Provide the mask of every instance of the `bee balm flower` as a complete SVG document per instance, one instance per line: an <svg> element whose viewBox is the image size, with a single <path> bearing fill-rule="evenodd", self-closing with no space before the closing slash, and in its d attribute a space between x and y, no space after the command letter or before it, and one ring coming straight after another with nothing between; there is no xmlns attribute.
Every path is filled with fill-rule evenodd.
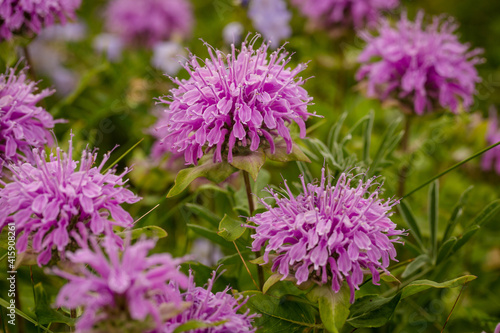
<svg viewBox="0 0 500 333"><path fill-rule="evenodd" d="M161 141L174 152L183 152L187 164L195 164L208 151L214 151L214 161L219 162L225 159L232 163L234 149L255 151L265 144L274 152L274 140L281 137L285 140L289 154L292 150L293 141L287 124L296 123L300 128L300 136L304 137L306 132L305 121L311 114L306 110L312 99L302 87L305 81L295 77L307 66L301 63L295 68L285 68L290 60L282 48L268 55L269 44L263 43L259 48L255 48L255 41L242 43L240 52L233 44L231 54L225 54L218 50L214 50L207 44L210 57L200 65L198 57L191 55L189 62L185 66L191 77L187 80L172 79L179 86L171 90L171 95L166 99L159 100L169 106L161 125L157 127L158 131L165 131L166 135Z"/></svg>
<svg viewBox="0 0 500 333"><path fill-rule="evenodd" d="M343 172L335 185L328 181L323 168L320 184L307 184L301 176L303 193L294 197L285 180L285 191L288 196L276 194L272 189L267 189L278 206L273 208L263 200L260 201L268 210L247 220L256 224L252 251L258 251L264 246L264 262L272 261L272 270L282 275L282 279L294 277L298 285L309 280L323 285L330 281L333 291L338 292L345 280L351 291L351 304L354 300L354 292L363 281L364 274L370 272L373 276L373 283L377 284L379 280L379 270L386 271L391 259L395 261L396 251L393 244L400 241L401 230L396 230L396 225L389 219L392 207L398 203L393 200L382 200L378 198L378 189L370 193L369 189L373 184L374 178L364 182L360 180L357 186L351 186L352 180Z"/></svg>
<svg viewBox="0 0 500 333"><path fill-rule="evenodd" d="M486 140L489 145L492 145L500 141L500 128L498 122L498 117L496 109L493 106L490 110L490 115L488 123L488 131L486 136ZM500 148L498 146L484 153L481 166L483 170L488 171L493 167L496 173L500 174Z"/></svg>

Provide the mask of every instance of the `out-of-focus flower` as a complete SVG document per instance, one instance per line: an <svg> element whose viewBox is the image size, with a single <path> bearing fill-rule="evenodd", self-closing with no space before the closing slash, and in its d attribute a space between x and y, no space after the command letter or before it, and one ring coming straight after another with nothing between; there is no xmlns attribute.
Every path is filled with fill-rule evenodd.
<svg viewBox="0 0 500 333"><path fill-rule="evenodd" d="M105 154L100 164L94 167L98 154L84 149L79 163L73 159L72 139L70 142L70 147L67 154L57 148L56 155L51 154L48 160L45 151L33 150L35 166L28 163L8 165L14 180L0 188L0 230L11 222L16 224L17 248L20 253L27 249L29 239L35 253L39 254L37 260L40 266L49 263L55 251L63 259L66 248L75 245L69 234L74 228L79 221L94 234L111 234L120 243L120 238L113 233L113 225L128 227L132 225L133 219L120 205L124 203L134 203L141 199L124 187L126 181L122 179L129 169L118 175L112 169L102 173L104 165L110 157L110 153Z"/></svg>
<svg viewBox="0 0 500 333"><path fill-rule="evenodd" d="M290 37L292 31L289 22L291 19L291 14L287 9L286 2L283 0L252 0L249 5L248 15L252 22L255 29L263 35L264 39L271 41L276 47L284 39Z"/></svg>
<svg viewBox="0 0 500 333"><path fill-rule="evenodd" d="M170 283L172 282L185 288L189 279L177 269L183 259L173 259L169 253L147 255L155 246L156 241L142 238L133 245L127 240L122 253L113 239L106 237L103 242L104 254L95 237L90 237L91 247L87 245L87 239L73 233L81 248L73 253L67 253L68 259L72 262L80 265L76 275L54 268L53 272L69 281L60 291L56 300L56 305L73 309L84 307L83 315L78 319L76 327L79 332L110 332L112 328L116 329L128 327L127 332L148 332L152 329L160 328L166 318L177 315L183 303L181 297ZM157 303L158 295L169 294L169 301L162 304Z"/></svg>
<svg viewBox="0 0 500 333"><path fill-rule="evenodd" d="M239 44L242 40L242 35L244 31L244 29L243 25L239 22L231 22L224 27L223 32L223 38L225 43L229 45L234 44Z"/></svg>
<svg viewBox="0 0 500 333"><path fill-rule="evenodd" d="M486 136L486 140L489 145L492 145L500 141L500 127L499 127L497 111L494 107L491 107L489 112L488 129ZM500 174L500 145L484 153L481 166L483 170L488 171L494 169L496 173Z"/></svg>
<svg viewBox="0 0 500 333"><path fill-rule="evenodd" d="M272 261L272 270L282 275L282 279L294 276L297 284L312 281L322 285L330 282L334 291L338 293L345 279L351 291L351 304L354 300L354 292L363 281L364 274L371 272L374 285L379 283L379 269L386 272L391 259L396 261L396 251L393 243L398 243L403 232L389 219L392 207L399 201L378 199L379 189L370 193L370 189L374 184L375 177L364 182L360 176L357 186L350 187L354 179L342 172L336 184L332 184L325 175L324 167L320 184L307 184L301 176L303 193L294 197L285 180L285 190L288 196L277 194L271 189L267 189L278 206L273 208L262 199L262 203L268 210L247 220L256 224L252 249L256 252L265 247L264 262Z"/></svg>
<svg viewBox="0 0 500 333"><path fill-rule="evenodd" d="M124 46L124 44L120 37L116 35L107 33L103 33L96 36L93 41L93 45L94 49L99 53L106 55L109 61L113 62L120 61L121 57Z"/></svg>
<svg viewBox="0 0 500 333"><path fill-rule="evenodd" d="M374 26L379 20L383 11L387 11L395 9L399 4L399 0L292 0L292 4L298 7L302 14L310 19L316 25L320 25L327 29L335 28L339 27L360 29L366 26Z"/></svg>
<svg viewBox="0 0 500 333"><path fill-rule="evenodd" d="M193 259L207 266L211 267L216 265L218 261L224 257L224 253L221 250L218 245L215 244L204 238L197 238L193 243L192 247L190 252Z"/></svg>
<svg viewBox="0 0 500 333"><path fill-rule="evenodd" d="M495 329L494 332L495 333L500 333L500 324L498 324ZM484 331L483 331L482 333L488 333Z"/></svg>
<svg viewBox="0 0 500 333"><path fill-rule="evenodd" d="M55 25L44 28L38 36L36 40L54 41L61 42L75 42L83 40L87 35L87 27L84 23L80 22L72 22L64 25Z"/></svg>
<svg viewBox="0 0 500 333"><path fill-rule="evenodd" d="M263 43L258 49L253 48L257 38L249 43L243 42L238 53L233 43L231 54L225 54L206 44L211 58L205 60L202 67L197 56L191 55L188 63L184 65L191 76L188 80L171 79L179 86L171 90L171 94L167 99L161 98L160 102L170 105L157 127L157 131L165 133L161 142L174 152L183 152L187 164L196 164L201 157L210 150L214 150L214 161L219 162L225 159L232 163L234 149L256 151L263 145L265 139L273 154L275 149L274 139L281 137L286 141L288 154L292 151L293 143L287 124L295 122L300 128L300 136L304 138L306 130L305 121L311 114L306 110L312 99L302 87L305 81L295 77L307 66L301 63L295 69L285 68L290 60L287 53L281 48L268 56L269 43Z"/></svg>
<svg viewBox="0 0 500 333"><path fill-rule="evenodd" d="M106 11L106 26L108 31L117 35L127 44L151 47L160 42L169 40L176 36L183 38L187 37L191 32L193 24L193 15L191 6L188 0L112 0L109 5Z"/></svg>
<svg viewBox="0 0 500 333"><path fill-rule="evenodd" d="M356 76L357 80L367 80L367 96L376 97L382 100L395 99L414 110L419 115L442 108L450 108L454 113L458 111L460 103L466 111L473 103L473 96L475 92L475 86L480 80L475 66L482 61L478 56L482 51L478 49L469 50L469 45L460 43L457 37L454 33L458 26L450 20L444 20L438 17L434 17L430 25L423 25L424 13L420 11L414 23L408 19L405 13L394 28L388 21L384 21L376 37L365 32L361 36L368 44L359 57L359 61L362 65Z"/></svg>
<svg viewBox="0 0 500 333"><path fill-rule="evenodd" d="M182 67L180 61L182 60L181 57L185 56L185 51L183 47L179 43L173 42L163 42L155 45L153 49L153 56L151 60L152 65L156 68L162 70L165 74L170 75L176 75Z"/></svg>
<svg viewBox="0 0 500 333"><path fill-rule="evenodd" d="M34 162L34 158L32 152L32 148L41 148L46 144L53 144L52 136L50 131L56 123L61 122L56 120L42 107L35 105L46 97L51 95L53 91L45 89L37 93L37 83L29 80L26 74L27 69L22 69L17 76L15 68L9 68L7 74L0 74L0 160L7 162L12 162L23 161Z"/></svg>
<svg viewBox="0 0 500 333"><path fill-rule="evenodd" d="M10 39L14 33L32 33L39 34L43 26L51 26L58 20L64 24L68 18L74 19L76 9L81 5L81 0L26 0L22 1L16 0L3 0L0 4L0 41L6 39Z"/></svg>
<svg viewBox="0 0 500 333"><path fill-rule="evenodd" d="M177 293L165 294L163 300L168 302L172 302L171 296L178 298L177 294L181 295L183 301L188 302L192 304L189 308L178 315L168 320L164 326L162 333L173 333L177 327L191 320L194 320L209 324L215 324L220 321L224 323L213 327L200 329L195 329L189 332L196 333L203 333L207 332L214 333L235 332L233 333L255 332L255 328L252 327L252 321L256 314L250 314L248 309L245 313L238 313L239 309L247 302L242 296L236 298L229 294L229 286L222 292L213 293L212 290L216 276L215 270L208 282L207 288L198 287L195 285L193 276L191 271L190 273L188 286L185 292L181 291L178 284L172 284L176 289Z"/></svg>

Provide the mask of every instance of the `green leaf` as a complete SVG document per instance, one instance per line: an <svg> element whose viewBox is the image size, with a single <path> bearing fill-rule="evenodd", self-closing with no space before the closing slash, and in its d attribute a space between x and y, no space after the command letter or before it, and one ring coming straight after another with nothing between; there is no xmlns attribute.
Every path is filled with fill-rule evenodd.
<svg viewBox="0 0 500 333"><path fill-rule="evenodd" d="M206 323L201 321L191 320L177 327L173 332L174 333L179 333L186 332L197 329L209 328L218 326L222 325L228 321L224 320L212 323Z"/></svg>
<svg viewBox="0 0 500 333"><path fill-rule="evenodd" d="M410 276L424 266L429 263L430 263L430 259L428 255L427 254L423 254L415 258L415 260L410 263L406 268L402 275L403 278Z"/></svg>
<svg viewBox="0 0 500 333"><path fill-rule="evenodd" d="M145 139L143 138L142 138L135 144L119 157L111 163L109 165L102 173L104 174L105 173L111 168L117 164L120 161L134 149Z"/></svg>
<svg viewBox="0 0 500 333"><path fill-rule="evenodd" d="M212 158L210 156L206 158L204 163L193 167L181 170L177 175L174 186L170 190L167 195L168 198L175 196L181 193L197 178L204 177L216 183L219 183L223 181L237 170L227 162L214 163Z"/></svg>
<svg viewBox="0 0 500 333"><path fill-rule="evenodd" d="M181 264L180 271L189 276L190 269L193 273L193 277L195 285L201 287L206 285L209 279L211 279L213 274L214 270L213 268L202 264L198 262L190 261ZM229 279L219 271L219 274L215 280L213 285L212 292L219 292L225 290L228 285L234 285L234 281Z"/></svg>
<svg viewBox="0 0 500 333"><path fill-rule="evenodd" d="M204 207L200 205L191 203L187 203L185 206L186 208L195 214L204 219L208 222L215 227L218 227L220 222L221 218L205 207Z"/></svg>
<svg viewBox="0 0 500 333"><path fill-rule="evenodd" d="M364 142L363 147L363 159L368 166L369 164L370 154L370 148L372 132L374 119L374 112L375 111L371 110L368 115L368 117L366 121L365 129L363 139Z"/></svg>
<svg viewBox="0 0 500 333"><path fill-rule="evenodd" d="M237 169L242 170L248 172L254 181L256 181L258 175L261 168L264 164L266 160L266 154L260 149L256 151L248 153L247 155L237 155L233 156L233 160L230 164Z"/></svg>
<svg viewBox="0 0 500 333"><path fill-rule="evenodd" d="M259 332L266 333L280 333L301 332L307 329L320 329L323 327L315 323L317 312L315 308L303 302L292 301L286 297L280 297L280 298L262 294L260 291L247 291L242 294L245 296L250 296L246 304L251 311L261 314L261 317L255 318L256 325L260 327Z"/></svg>
<svg viewBox="0 0 500 333"><path fill-rule="evenodd" d="M131 237L131 241L139 238L143 235L147 237L148 238L164 238L168 235L166 231L160 227L158 226L148 226L144 227L133 229L129 231L126 231L115 233L124 239L127 235L129 233Z"/></svg>
<svg viewBox="0 0 500 333"><path fill-rule="evenodd" d="M234 241L241 237L247 228L244 226L242 226L242 221L234 219L226 215L224 215L223 219L220 221L218 235L222 237L226 240L230 242Z"/></svg>
<svg viewBox="0 0 500 333"><path fill-rule="evenodd" d="M281 162L299 161L306 162L311 162L309 158L304 154L297 144L292 143L292 152L288 154L286 144L284 140L275 142L275 151L272 155L270 148L266 148L265 151L266 156L271 160Z"/></svg>
<svg viewBox="0 0 500 333"><path fill-rule="evenodd" d="M328 284L324 286L315 286L308 294L308 298L314 301L318 302L320 315L323 324L328 332L333 333L339 333L346 321L349 315L350 302L349 301L350 293L349 289L345 286L337 293L334 292Z"/></svg>
<svg viewBox="0 0 500 333"><path fill-rule="evenodd" d="M398 209L404 220L409 227L410 231L422 250L426 250L423 244L422 239L421 233L417 222L413 213L409 205L405 202L400 202L399 206L398 204Z"/></svg>
<svg viewBox="0 0 500 333"><path fill-rule="evenodd" d="M430 227L431 245L433 259L435 264L437 258L438 244L438 217L439 195L439 184L437 180L431 184L429 191L428 204L428 210Z"/></svg>
<svg viewBox="0 0 500 333"><path fill-rule="evenodd" d="M455 206L452 213L447 225L443 238L444 241L448 240L448 238L452 235L458 221L463 212L463 208L468 200L468 196L470 192L473 188L473 186L470 186L462 193L457 204Z"/></svg>
<svg viewBox="0 0 500 333"><path fill-rule="evenodd" d="M452 288L460 286L477 278L476 276L472 275L466 275L461 277L451 280L440 283L434 281L426 280L419 280L412 282L402 289L402 299L406 298L415 294L426 290L432 288L437 288L441 289L448 288Z"/></svg>
<svg viewBox="0 0 500 333"><path fill-rule="evenodd" d="M478 225L474 225L470 227L469 227L467 231L463 234L461 238L460 237L454 246L453 245L452 253L454 253L458 251L461 247L467 243L470 239L480 228L480 226Z"/></svg>
<svg viewBox="0 0 500 333"><path fill-rule="evenodd" d="M187 224L188 227L198 234L217 244L218 244L226 248L234 250L234 244L230 242L227 241L218 235L217 232L207 229L207 228L192 224Z"/></svg>
<svg viewBox="0 0 500 333"><path fill-rule="evenodd" d="M500 209L500 199L492 202L479 213L474 219L472 223L472 225L477 225L480 227L484 225L485 223L489 222L490 219L495 216Z"/></svg>
<svg viewBox="0 0 500 333"><path fill-rule="evenodd" d="M346 321L355 328L370 327L380 327L386 324L393 314L401 298L401 293L397 293L394 297L386 298L375 295L370 295L364 296L356 300L356 301L351 307L351 317Z"/></svg>
<svg viewBox="0 0 500 333"><path fill-rule="evenodd" d="M16 308L15 311L16 314L21 317L35 325L36 327L40 327L46 331L44 332L50 333L54 333L54 332L45 327L40 324L35 320L22 311ZM10 305L10 303L4 299L2 298L0 298L0 306L1 306L7 309Z"/></svg>
<svg viewBox="0 0 500 333"><path fill-rule="evenodd" d="M263 294L267 294L265 293L275 284L280 281L283 276L282 274L276 273L274 274L272 274L266 281L263 286L262 291Z"/></svg>
<svg viewBox="0 0 500 333"><path fill-rule="evenodd" d="M452 237L442 244L438 253L437 261L436 263L438 264L448 257L448 255L451 251L457 242L457 238L456 237Z"/></svg>
<svg viewBox="0 0 500 333"><path fill-rule="evenodd" d="M35 313L40 324L45 325L52 323L62 323L66 324L70 326L74 326L76 319L68 317L57 311L51 308L50 303L48 300L47 294L43 287L41 282L34 286L34 291L36 300Z"/></svg>

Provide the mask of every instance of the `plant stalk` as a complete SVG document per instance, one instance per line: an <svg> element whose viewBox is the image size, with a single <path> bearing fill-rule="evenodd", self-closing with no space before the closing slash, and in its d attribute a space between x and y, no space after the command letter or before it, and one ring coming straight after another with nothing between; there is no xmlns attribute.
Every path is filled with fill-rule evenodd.
<svg viewBox="0 0 500 333"><path fill-rule="evenodd" d="M405 192L405 185L409 170L410 165L409 161L408 164L404 163L399 171L398 178L398 184L397 197L402 198ZM404 132L401 143L401 149L403 153L403 156L406 156L408 154L409 146L409 141L411 125L411 116L405 114L405 127Z"/></svg>

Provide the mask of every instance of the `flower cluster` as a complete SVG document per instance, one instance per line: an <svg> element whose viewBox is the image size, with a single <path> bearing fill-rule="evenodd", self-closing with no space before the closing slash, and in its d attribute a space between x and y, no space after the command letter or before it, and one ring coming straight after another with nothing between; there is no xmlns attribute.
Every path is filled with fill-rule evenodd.
<svg viewBox="0 0 500 333"><path fill-rule="evenodd" d="M475 86L480 80L475 65L482 61L478 56L482 51L478 49L469 50L469 45L460 43L457 37L454 33L458 26L450 20L444 20L438 17L434 17L430 25L423 25L424 13L420 11L414 23L410 21L404 13L395 28L388 21L384 21L376 36L363 32L362 37L368 44L359 57L359 61L362 65L356 76L359 81L367 79L367 93L369 97L376 97L382 100L393 98L409 105L419 115L441 108L448 108L455 112L459 109L460 102L466 111L472 104Z"/></svg>
<svg viewBox="0 0 500 333"><path fill-rule="evenodd" d="M196 56L191 55L189 63L184 65L191 76L188 80L172 79L179 87L171 90L169 99L159 99L164 103L169 105L161 125L156 128L167 133L161 141L172 151L184 153L187 164L195 164L207 151L214 150L214 161L221 162L223 158L232 161L234 149L248 149L255 152L262 145L261 141L266 140L273 154L275 150L274 140L281 136L286 142L288 153L292 150L293 141L287 124L295 122L300 128L300 136L305 137L305 121L311 114L306 110L312 99L302 87L305 81L295 76L306 67L303 63L292 69L286 67L290 60L287 53L283 53L283 48L275 51L268 58L267 52L270 44L264 43L258 48L254 49L256 38L249 43L243 42L238 53L233 43L231 54L224 54L218 50L213 50L207 43L210 59L205 59L204 66L200 65Z"/></svg>
<svg viewBox="0 0 500 333"><path fill-rule="evenodd" d="M48 160L45 151L33 150L35 165L18 163L8 166L13 176L13 181L4 185L0 190L0 230L8 224L14 222L18 236L17 248L20 253L25 251L30 239L34 252L39 253L37 260L40 266L49 263L52 257L53 251L58 251L60 256L64 256L65 249L73 244L70 238L70 231L75 229L76 224L80 222L93 233L113 235L113 224L129 228L134 220L120 205L124 203L134 203L140 199L124 186L126 182L122 177L128 172L127 168L121 175L116 175L114 170L103 171L104 164L108 161L110 154L105 154L99 166L93 166L98 154L84 149L78 168L78 162L73 160L72 140L70 140L70 147L67 155L58 148L56 155L51 154ZM111 214L112 220L108 219Z"/></svg>
<svg viewBox="0 0 500 333"><path fill-rule="evenodd" d="M267 189L278 206L273 208L263 200L260 201L268 210L247 220L256 224L256 233L251 236L254 240L252 246L253 251L258 251L265 246L264 260L267 264L272 257L272 270L282 275L282 280L292 275L298 284L308 281L313 281L321 285L331 281L333 291L338 292L345 279L351 291L351 304L354 300L354 292L363 281L364 272L371 272L374 285L379 281L379 270L386 271L391 259L395 261L396 251L393 244L401 241L399 236L403 234L390 219L390 211L398 201L378 199L379 189L370 193L370 188L374 183L374 178L364 182L360 179L356 187L350 187L353 180L343 172L334 186L328 181L323 168L320 184L307 184L301 176L303 192L295 197L285 181L285 191L289 196L280 195L269 189Z"/></svg>
<svg viewBox="0 0 500 333"><path fill-rule="evenodd" d="M353 27L357 29L363 28L366 26L374 26L380 19L382 12L394 9L399 5L399 0L292 0L293 4L298 7L302 14L314 22L327 28L344 27Z"/></svg>
<svg viewBox="0 0 500 333"><path fill-rule="evenodd" d="M45 144L52 144L52 136L49 130L53 128L58 121L54 121L53 117L43 108L36 105L40 101L54 92L47 89L37 92L36 83L27 79L26 73L26 69L21 70L17 76L14 68L10 68L7 74L0 74L0 161L9 162L14 162L26 160L33 163L32 148L42 148Z"/></svg>
<svg viewBox="0 0 500 333"><path fill-rule="evenodd" d="M292 31L289 23L292 17L291 13L287 10L287 6L285 0L252 0L249 5L248 14L256 30L262 34L265 39L270 41L275 45L279 45L280 41L286 38L290 37Z"/></svg>
<svg viewBox="0 0 500 333"><path fill-rule="evenodd" d="M192 272L190 272L187 290L183 292L180 290L178 285L174 284L178 293L164 294L163 301L172 302L171 297L175 297L179 294L184 302L189 302L191 306L178 315L168 320L164 326L162 333L170 333L174 332L176 328L192 320L215 325L209 329L195 329L189 332L198 333L203 333L207 332L214 333L235 332L233 333L255 332L255 328L252 327L252 320L256 315L250 314L248 309L245 313L238 313L239 309L245 304L247 299L243 299L243 296L236 298L228 294L229 286L222 292L213 293L212 290L216 277L216 273L214 270L206 288L198 287L195 285ZM217 325L218 322L224 323Z"/></svg>
<svg viewBox="0 0 500 333"><path fill-rule="evenodd" d="M490 115L488 123L488 131L486 136L486 140L489 145L492 145L500 141L500 128L498 122L498 117L496 109L492 107L490 110ZM483 170L488 171L494 168L496 173L500 174L500 148L498 146L494 148L485 152L483 157L481 166Z"/></svg>
<svg viewBox="0 0 500 333"><path fill-rule="evenodd" d="M186 37L190 34L193 23L193 16L191 6L188 0L112 0L109 5L106 11L106 26L108 31L120 36L123 41L132 45L137 44L149 47L153 47L156 43L169 40L175 36Z"/></svg>
<svg viewBox="0 0 500 333"><path fill-rule="evenodd" d="M41 30L43 26L48 26L52 25L58 20L65 24L67 18L74 19L76 10L81 5L81 0L26 0L22 1L16 0L3 0L0 4L0 41L6 39L10 39L14 33L32 32L38 34Z"/></svg>
<svg viewBox="0 0 500 333"><path fill-rule="evenodd" d="M82 248L73 253L67 253L68 260L79 265L79 275L75 275L53 268L53 272L69 281L60 291L56 301L56 306L63 306L73 309L82 306L85 310L76 325L77 331L86 332L96 328L98 332L109 332L109 327L129 327L128 332L145 332L162 326L164 319L178 312L174 308L181 307L182 301L169 282L173 282L183 287L187 286L188 280L186 276L178 271L178 266L183 260L173 259L170 254L165 253L148 255L155 245L156 241L142 238L131 246L128 237L123 252L119 251L115 241L107 237L103 241L104 253L94 237L90 237L91 247L88 246L88 240L74 235ZM158 295L168 294L170 304L159 305L157 301Z"/></svg>

